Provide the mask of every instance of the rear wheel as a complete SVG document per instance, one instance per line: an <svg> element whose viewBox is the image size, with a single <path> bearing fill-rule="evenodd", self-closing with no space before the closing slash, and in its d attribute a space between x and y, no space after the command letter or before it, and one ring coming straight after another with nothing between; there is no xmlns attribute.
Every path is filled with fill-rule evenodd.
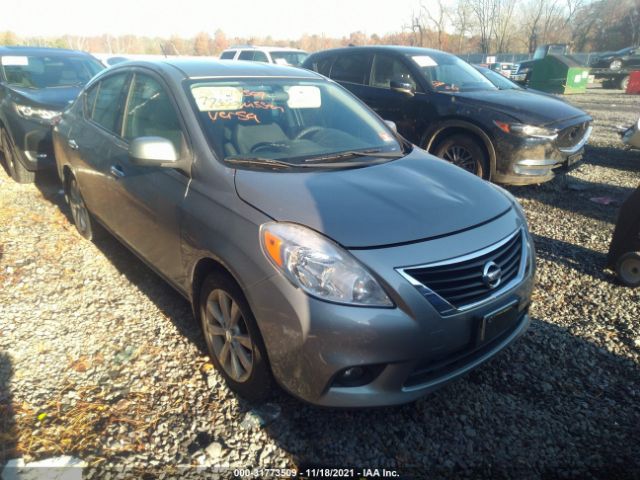
<svg viewBox="0 0 640 480"><path fill-rule="evenodd" d="M488 179L490 171L487 156L482 146L471 136L463 134L456 134L446 138L438 144L435 150L435 155L476 175L482 178Z"/></svg>
<svg viewBox="0 0 640 480"><path fill-rule="evenodd" d="M628 86L629 80L629 75L625 75L619 82L619 88L625 91L626 91Z"/></svg>
<svg viewBox="0 0 640 480"><path fill-rule="evenodd" d="M2 145L2 149L6 166L9 174L16 182L25 184L28 183L33 183L35 179L35 172L26 169L16 156L12 143L6 130L2 129L0 132L0 141Z"/></svg>
<svg viewBox="0 0 640 480"><path fill-rule="evenodd" d="M620 257L616 265L616 270L619 280L626 286L633 288L640 286L640 252L628 252Z"/></svg>
<svg viewBox="0 0 640 480"><path fill-rule="evenodd" d="M273 389L273 383L264 345L254 317L240 288L230 276L222 273L216 273L208 276L203 283L200 294L200 317L203 331L209 353L212 361L231 389L248 400L256 402L267 400Z"/></svg>
<svg viewBox="0 0 640 480"><path fill-rule="evenodd" d="M100 225L95 220L89 211L80 192L76 179L72 176L68 182L67 195L67 199L75 226L80 235L89 240L95 240L101 237L104 231Z"/></svg>

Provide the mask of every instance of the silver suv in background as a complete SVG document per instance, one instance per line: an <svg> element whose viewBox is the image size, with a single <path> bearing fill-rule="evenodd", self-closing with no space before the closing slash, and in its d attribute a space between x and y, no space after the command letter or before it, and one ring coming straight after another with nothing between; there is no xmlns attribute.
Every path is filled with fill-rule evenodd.
<svg viewBox="0 0 640 480"><path fill-rule="evenodd" d="M534 252L523 211L508 192L411 145L347 90L317 73L297 68L237 62L167 60L155 62L131 62L110 67L91 82L53 130L57 165L78 231L91 239L101 223L188 299L202 329L212 360L233 390L250 399L264 398L273 380L295 396L312 403L330 406L378 406L409 402L469 371L502 350L526 330L535 268Z"/></svg>
<svg viewBox="0 0 640 480"><path fill-rule="evenodd" d="M302 50L292 48L280 47L254 46L238 46L227 49L221 53L220 60L240 60L279 64L279 65L300 66L310 54Z"/></svg>

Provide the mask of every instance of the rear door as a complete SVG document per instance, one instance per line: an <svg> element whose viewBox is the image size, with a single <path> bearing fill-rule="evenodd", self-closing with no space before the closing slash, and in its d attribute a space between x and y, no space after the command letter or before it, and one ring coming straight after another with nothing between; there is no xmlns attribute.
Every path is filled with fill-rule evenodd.
<svg viewBox="0 0 640 480"><path fill-rule="evenodd" d="M111 182L113 201L111 207L115 211L114 232L170 280L177 284L182 282L180 239L180 223L182 203L186 193L189 178L184 172L174 169L133 165L128 154L128 147L131 140L141 137L155 136L169 139L182 157L189 157L190 153L183 121L172 95L163 80L153 72L138 68L134 74L125 104L122 125L122 137L114 143L110 160Z"/></svg>
<svg viewBox="0 0 640 480"><path fill-rule="evenodd" d="M361 52L349 52L337 55L331 67L330 78L339 83L361 99L366 102L365 95L367 88L366 86L369 80L370 65L372 55L368 52L359 51Z"/></svg>
<svg viewBox="0 0 640 480"><path fill-rule="evenodd" d="M121 110L130 75L124 71L107 76L84 93L81 99L83 112L78 120L70 124L65 134L66 142L61 142L73 167L82 195L90 210L108 226L112 220L111 200L109 190L110 181L109 162L113 142L117 140L120 127Z"/></svg>

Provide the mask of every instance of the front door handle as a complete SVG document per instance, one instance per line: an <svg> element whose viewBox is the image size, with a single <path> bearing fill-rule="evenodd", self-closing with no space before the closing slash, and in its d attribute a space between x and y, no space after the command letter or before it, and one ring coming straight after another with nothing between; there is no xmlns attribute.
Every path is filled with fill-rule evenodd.
<svg viewBox="0 0 640 480"><path fill-rule="evenodd" d="M110 168L110 172L113 177L117 178L121 178L125 176L125 174L121 167L116 165L112 165Z"/></svg>
<svg viewBox="0 0 640 480"><path fill-rule="evenodd" d="M72 139L69 139L68 142L68 146L73 150L78 150L79 148L79 147L76 141Z"/></svg>

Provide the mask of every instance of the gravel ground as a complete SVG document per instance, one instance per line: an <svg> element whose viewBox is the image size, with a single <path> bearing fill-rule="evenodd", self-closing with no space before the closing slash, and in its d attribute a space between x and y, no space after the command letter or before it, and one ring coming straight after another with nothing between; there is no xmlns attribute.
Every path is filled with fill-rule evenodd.
<svg viewBox="0 0 640 480"><path fill-rule="evenodd" d="M0 171L0 465L10 458L22 457L27 461L65 454L82 458L90 465L84 473L94 478L161 473L200 476L201 470L177 470L184 466L292 467L312 463L330 466L389 467L415 478L485 477L509 478L640 478L640 292L621 287L603 266L619 203L640 183L640 152L623 150L613 130L616 125L632 123L640 113L638 98L603 89L568 98L595 116L595 128L583 165L566 177L541 186L512 188L527 212L538 251L538 280L534 298L531 328L516 344L468 376L413 404L395 408L356 411L321 409L304 405L282 393L264 406L249 406L230 392L213 370L187 303L112 237L93 244L77 236L53 175L40 176L36 185L17 185ZM589 200L595 197L609 197L615 203L603 206Z"/></svg>

